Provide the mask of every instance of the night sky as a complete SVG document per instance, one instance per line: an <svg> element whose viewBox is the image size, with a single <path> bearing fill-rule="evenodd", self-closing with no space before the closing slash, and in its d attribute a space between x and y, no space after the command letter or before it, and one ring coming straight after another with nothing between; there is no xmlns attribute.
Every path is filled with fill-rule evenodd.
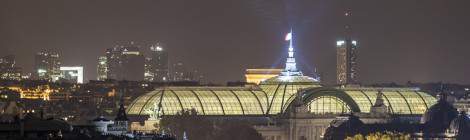
<svg viewBox="0 0 470 140"><path fill-rule="evenodd" d="M470 83L470 54L470 0L355 0L348 5L343 2L351 0L194 0L46 0L0 0L0 55L14 54L17 58L17 65L31 73L35 53L45 48L50 48L60 51L63 65L84 65L86 79L91 80L96 79L96 66L98 56L103 55L106 48L112 47L120 42L132 41L146 43L159 41L165 44L170 54L170 62L182 61L188 69L199 69L205 76L207 81L219 83L242 80L245 69L281 66L287 55L283 37L292 25L296 36L295 46L298 63L304 73L311 74L316 67L323 76L322 80L326 83L335 83L336 54L335 49L336 40L342 37L344 21L343 13L346 6L352 9L353 19L352 23L354 37L359 43L359 67L360 81L367 84L379 82L394 82L403 83L407 81L422 82L435 82Z"/></svg>

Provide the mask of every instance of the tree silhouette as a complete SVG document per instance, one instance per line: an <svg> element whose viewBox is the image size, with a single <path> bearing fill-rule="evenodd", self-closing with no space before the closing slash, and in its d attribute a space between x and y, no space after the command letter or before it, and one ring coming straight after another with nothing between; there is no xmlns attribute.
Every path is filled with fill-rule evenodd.
<svg viewBox="0 0 470 140"><path fill-rule="evenodd" d="M261 136L248 122L235 119L222 119L214 116L214 117L199 115L195 109L185 110L180 112L176 115L168 116L163 116L159 127L163 129L166 132L175 135L177 139L181 139L183 137L183 133L186 133L188 139L193 140L258 140L262 140Z"/></svg>

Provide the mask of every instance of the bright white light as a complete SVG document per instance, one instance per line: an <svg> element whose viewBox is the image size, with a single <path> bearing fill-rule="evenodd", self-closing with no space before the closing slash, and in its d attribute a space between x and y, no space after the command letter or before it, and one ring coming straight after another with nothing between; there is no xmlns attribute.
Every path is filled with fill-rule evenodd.
<svg viewBox="0 0 470 140"><path fill-rule="evenodd" d="M126 51L122 52L122 54L126 54L135 55L139 55L140 53L136 51Z"/></svg>
<svg viewBox="0 0 470 140"><path fill-rule="evenodd" d="M288 41L292 39L292 33L288 33L285 38L286 41Z"/></svg>
<svg viewBox="0 0 470 140"><path fill-rule="evenodd" d="M156 47L156 51L162 51L164 49L162 47L158 46Z"/></svg>
<svg viewBox="0 0 470 140"><path fill-rule="evenodd" d="M288 52L289 56L289 57L293 57L294 53L295 52Z"/></svg>
<svg viewBox="0 0 470 140"><path fill-rule="evenodd" d="M43 69L38 69L38 73L46 73L48 71Z"/></svg>
<svg viewBox="0 0 470 140"><path fill-rule="evenodd" d="M353 45L357 45L357 41L353 40L352 43Z"/></svg>
<svg viewBox="0 0 470 140"><path fill-rule="evenodd" d="M337 41L337 46L340 46L344 44L346 42L343 40L339 40L341 41Z"/></svg>

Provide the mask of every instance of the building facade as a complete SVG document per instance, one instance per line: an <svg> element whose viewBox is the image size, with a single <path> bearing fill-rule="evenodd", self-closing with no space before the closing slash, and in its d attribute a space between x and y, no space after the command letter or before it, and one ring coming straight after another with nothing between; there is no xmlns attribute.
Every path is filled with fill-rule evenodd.
<svg viewBox="0 0 470 140"><path fill-rule="evenodd" d="M107 57L105 56L101 56L98 58L97 73L97 80L102 81L106 80L107 78L108 68L107 61Z"/></svg>
<svg viewBox="0 0 470 140"><path fill-rule="evenodd" d="M60 76L60 67L61 63L60 60L59 53L53 51L43 50L45 51L38 52L35 57L35 79L43 80L56 81Z"/></svg>
<svg viewBox="0 0 470 140"><path fill-rule="evenodd" d="M84 81L84 75L83 66L76 66L72 67L60 67L61 74L60 79L60 80L64 80L73 83L77 83L82 84Z"/></svg>
<svg viewBox="0 0 470 140"><path fill-rule="evenodd" d="M168 53L167 51L163 49L162 45L159 43L155 44L157 45L152 45L150 48L151 52L150 57L147 58L146 65L147 66L146 71L147 78L146 79L147 81L162 82L170 80L169 73L169 64Z"/></svg>
<svg viewBox="0 0 470 140"><path fill-rule="evenodd" d="M123 80L136 81L140 81L144 80L144 75L145 59L143 55L140 51L138 46L132 42L123 46L118 46L111 48L107 49L106 53L107 67L108 65L107 75L107 79Z"/></svg>
<svg viewBox="0 0 470 140"><path fill-rule="evenodd" d="M325 87L321 85L319 80L304 75L296 67L292 42L292 33L285 38L289 43L289 56L286 62L286 67L279 75L263 81L258 85L249 85L242 87L162 87L136 98L129 106L127 111L129 116L144 116L148 118L144 124L131 122L131 130L146 131L156 131L159 117L167 115L176 115L180 111L194 109L203 116L229 118L242 118L248 121L252 120L256 130L262 135L265 140L314 140L321 139L332 121L343 114L355 114L360 115L362 120L368 123L382 123L391 121L395 116L410 122L419 122L419 117L431 106L436 103L436 98L415 88L396 88L356 87Z"/></svg>
<svg viewBox="0 0 470 140"><path fill-rule="evenodd" d="M0 79L13 80L20 80L21 78L21 68L15 66L16 62L15 60L15 56L11 55L9 55L0 58Z"/></svg>
<svg viewBox="0 0 470 140"><path fill-rule="evenodd" d="M191 78L184 65L182 62L176 62L178 63L174 63L172 69L171 75L172 81L191 81Z"/></svg>
<svg viewBox="0 0 470 140"><path fill-rule="evenodd" d="M357 41L356 41L348 39L347 40L343 40L337 41L337 84L343 85L352 84L357 84L358 82L357 77L358 79L357 58Z"/></svg>

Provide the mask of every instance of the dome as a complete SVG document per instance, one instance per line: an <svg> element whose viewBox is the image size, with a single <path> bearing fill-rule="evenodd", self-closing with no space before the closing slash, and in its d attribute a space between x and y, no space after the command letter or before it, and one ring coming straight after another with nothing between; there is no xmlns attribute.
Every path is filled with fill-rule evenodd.
<svg viewBox="0 0 470 140"><path fill-rule="evenodd" d="M311 77L299 75L287 76L280 75L266 80L261 82L259 86L262 90L266 92L268 99L270 102L269 107L268 114L278 114L283 113L296 97L299 90L322 87L319 82L319 81Z"/></svg>
<svg viewBox="0 0 470 140"><path fill-rule="evenodd" d="M445 95L440 98L436 104L432 106L426 111L421 120L421 123L425 124L424 125L424 129L422 130L426 133L443 133L450 124L453 119L457 117L458 113L457 109L452 105L446 101L446 99Z"/></svg>

